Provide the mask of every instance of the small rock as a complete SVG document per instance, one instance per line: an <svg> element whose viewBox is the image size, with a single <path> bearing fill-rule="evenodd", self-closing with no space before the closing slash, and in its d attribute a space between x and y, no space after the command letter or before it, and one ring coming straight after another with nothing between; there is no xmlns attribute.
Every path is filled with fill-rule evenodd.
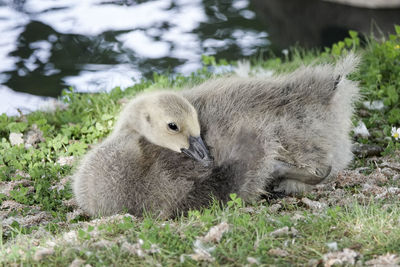
<svg viewBox="0 0 400 267"><path fill-rule="evenodd" d="M38 127L36 124L33 124L30 131L29 130L25 138L25 148L28 148L36 145L37 143L44 142L45 140L43 137L43 133Z"/></svg>
<svg viewBox="0 0 400 267"><path fill-rule="evenodd" d="M287 235L289 234L289 227L285 226L286 227L280 228L270 233L271 236L276 237Z"/></svg>
<svg viewBox="0 0 400 267"><path fill-rule="evenodd" d="M360 120L355 128L353 130L355 138L356 137L368 138L370 135L370 134L366 126L363 121Z"/></svg>
<svg viewBox="0 0 400 267"><path fill-rule="evenodd" d="M68 266L71 267L79 267L83 265L84 263L85 265L85 260L79 259L81 258L77 258Z"/></svg>
<svg viewBox="0 0 400 267"><path fill-rule="evenodd" d="M94 243L93 244L92 246L97 249L103 249L107 248L112 247L115 243L108 240L103 239L101 240L100 240Z"/></svg>
<svg viewBox="0 0 400 267"><path fill-rule="evenodd" d="M389 187L387 190L389 194L396 195L400 193L400 188L396 187Z"/></svg>
<svg viewBox="0 0 400 267"><path fill-rule="evenodd" d="M394 266L399 266L400 262L400 259L398 255L394 254L387 253L387 254L379 256L377 258L370 260L364 263L368 266L391 266L396 267Z"/></svg>
<svg viewBox="0 0 400 267"><path fill-rule="evenodd" d="M365 101L362 103L364 107L365 108L369 110L383 110L385 106L384 105L383 101L379 100L374 100L376 101Z"/></svg>
<svg viewBox="0 0 400 267"><path fill-rule="evenodd" d="M24 141L22 137L23 137L23 134L21 133L10 133L9 138L9 140L12 146L19 145L24 143Z"/></svg>
<svg viewBox="0 0 400 267"><path fill-rule="evenodd" d="M302 198L301 201L309 208L315 210L320 210L326 208L327 205L324 203L316 201L311 200L307 198Z"/></svg>
<svg viewBox="0 0 400 267"><path fill-rule="evenodd" d="M137 255L139 257L144 257L145 255L144 250L143 252L142 246L143 240L141 243L139 238L139 242L134 244L128 243L129 242L124 242L121 247L122 250L128 253L133 255Z"/></svg>
<svg viewBox="0 0 400 267"><path fill-rule="evenodd" d="M258 265L260 264L258 260L256 258L252 257L247 257L247 261L249 264L253 264Z"/></svg>
<svg viewBox="0 0 400 267"><path fill-rule="evenodd" d="M191 254L190 256L193 260L198 261L202 261L213 262L215 259L209 254L203 253L202 251L200 252L196 252L195 254Z"/></svg>
<svg viewBox="0 0 400 267"><path fill-rule="evenodd" d="M203 237L200 239L204 242L219 242L221 239L223 234L229 230L229 225L225 222L223 222L219 224L210 228L209 232Z"/></svg>
<svg viewBox="0 0 400 267"><path fill-rule="evenodd" d="M203 261L212 262L215 260L210 254L215 248L214 246L210 247L205 246L202 242L201 240L197 239L194 243L194 247L193 249L195 253L190 255L191 258L196 261Z"/></svg>
<svg viewBox="0 0 400 267"><path fill-rule="evenodd" d="M49 240L46 242L46 246L51 247L49 248L54 248L57 244L57 243L51 240Z"/></svg>
<svg viewBox="0 0 400 267"><path fill-rule="evenodd" d="M393 176L392 180L395 181L399 181L400 179L400 174L397 174Z"/></svg>
<svg viewBox="0 0 400 267"><path fill-rule="evenodd" d="M342 251L336 252L331 252L323 255L323 259L324 265L326 267L330 267L336 265L354 265L356 262L356 258L358 257L358 253L353 250L346 248Z"/></svg>
<svg viewBox="0 0 400 267"><path fill-rule="evenodd" d="M315 259L310 259L308 262L307 266L313 267L317 267L321 262L321 260Z"/></svg>
<svg viewBox="0 0 400 267"><path fill-rule="evenodd" d="M57 161L57 163L61 164L59 165L61 166L68 165L72 165L74 161L74 156L66 156L64 157L60 157Z"/></svg>
<svg viewBox="0 0 400 267"><path fill-rule="evenodd" d="M40 261L44 259L46 257L53 255L55 252L53 248L41 248L37 250L34 255L33 258L35 261Z"/></svg>
<svg viewBox="0 0 400 267"><path fill-rule="evenodd" d="M338 246L337 242L330 242L326 244L329 249L329 250L333 251L337 251L338 250Z"/></svg>
<svg viewBox="0 0 400 267"><path fill-rule="evenodd" d="M295 214L291 217L292 220L297 221L301 220L305 220L305 216L304 216L300 214L297 213Z"/></svg>
<svg viewBox="0 0 400 267"><path fill-rule="evenodd" d="M76 243L78 239L77 236L77 232L74 230L71 231L66 233L64 233L62 238L64 242L71 244L75 244Z"/></svg>
<svg viewBox="0 0 400 267"><path fill-rule="evenodd" d="M151 244L151 245L150 249L147 249L146 252L152 254L160 253L161 251L158 245L156 244Z"/></svg>
<svg viewBox="0 0 400 267"><path fill-rule="evenodd" d="M274 249L270 249L267 253L274 256L285 257L289 256L289 253L285 250L278 248Z"/></svg>
<svg viewBox="0 0 400 267"><path fill-rule="evenodd" d="M282 207L283 206L277 203L272 205L268 208L268 209L270 213L275 213L279 211Z"/></svg>
<svg viewBox="0 0 400 267"><path fill-rule="evenodd" d="M293 227L290 228L291 232L291 235L294 236L298 236L298 232L299 233L297 229Z"/></svg>
<svg viewBox="0 0 400 267"><path fill-rule="evenodd" d="M249 206L250 207L247 207L241 208L241 211L248 213L255 213L255 209L254 208Z"/></svg>

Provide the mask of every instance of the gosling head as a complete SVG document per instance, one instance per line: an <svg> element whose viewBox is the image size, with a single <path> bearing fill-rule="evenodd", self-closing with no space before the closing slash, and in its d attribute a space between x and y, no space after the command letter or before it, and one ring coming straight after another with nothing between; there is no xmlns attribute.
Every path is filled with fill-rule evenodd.
<svg viewBox="0 0 400 267"><path fill-rule="evenodd" d="M211 165L211 160L209 152L200 135L200 126L196 110L184 97L172 92L155 92L151 93L146 93L139 96L132 101L125 110L122 119L128 123L129 128L134 130L144 137L150 142L154 144L174 151L179 153L183 153L206 166Z"/></svg>

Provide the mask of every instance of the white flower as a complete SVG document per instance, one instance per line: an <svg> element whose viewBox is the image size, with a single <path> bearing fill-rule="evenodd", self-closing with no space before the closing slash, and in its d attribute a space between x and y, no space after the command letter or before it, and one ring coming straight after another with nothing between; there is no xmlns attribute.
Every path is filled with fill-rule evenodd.
<svg viewBox="0 0 400 267"><path fill-rule="evenodd" d="M394 139L397 140L400 138L400 128L392 127L391 133L392 137L396 138Z"/></svg>

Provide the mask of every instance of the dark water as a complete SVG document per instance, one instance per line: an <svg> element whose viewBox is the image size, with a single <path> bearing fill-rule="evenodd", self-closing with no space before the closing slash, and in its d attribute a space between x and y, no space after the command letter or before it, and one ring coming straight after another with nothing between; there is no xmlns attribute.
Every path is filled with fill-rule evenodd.
<svg viewBox="0 0 400 267"><path fill-rule="evenodd" d="M298 42L302 45L312 47L320 47L342 39L347 33L348 29L367 31L371 25L371 19L380 23L385 31L400 19L399 10L383 10L377 11L345 7L316 0L254 0L219 1L199 0L155 0L151 1L133 0L108 1L102 0L0 0L0 113L15 114L17 106L24 111L36 110L42 104L51 102L51 97L57 97L63 89L72 86L76 91L89 92L109 90L116 86L125 87L144 77L149 77L154 72L179 72L187 74L201 67L201 54L214 55L218 58L235 59L258 55L263 51L272 49L278 53L282 50Z"/></svg>
<svg viewBox="0 0 400 267"><path fill-rule="evenodd" d="M143 77L148 77L154 72L181 72L187 74L201 67L201 54L216 55L221 58L234 59L254 55L269 45L268 36L264 26L257 19L255 13L248 0L230 1L173 0L137 1L78 0L26 0L24 1L0 1L0 59L1 107L0 112L15 113L15 107L4 108L10 105L9 99L13 97L12 103L19 102L25 103L28 99L26 95L14 94L14 92L22 92L40 96L57 97L63 89L72 86L78 91L85 92L108 90L116 86L126 87ZM30 105L25 105L28 110L38 102L39 98L28 98L38 100Z"/></svg>

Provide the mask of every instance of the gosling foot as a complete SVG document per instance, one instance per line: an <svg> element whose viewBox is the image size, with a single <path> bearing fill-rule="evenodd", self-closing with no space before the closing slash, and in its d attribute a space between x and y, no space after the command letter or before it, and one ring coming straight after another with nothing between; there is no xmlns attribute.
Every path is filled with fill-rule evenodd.
<svg viewBox="0 0 400 267"><path fill-rule="evenodd" d="M318 168L314 169L308 168L300 168L292 164L277 160L276 160L272 174L273 177L277 179L282 179L295 180L306 184L313 185L317 184L324 180L331 172L332 168L331 166Z"/></svg>

